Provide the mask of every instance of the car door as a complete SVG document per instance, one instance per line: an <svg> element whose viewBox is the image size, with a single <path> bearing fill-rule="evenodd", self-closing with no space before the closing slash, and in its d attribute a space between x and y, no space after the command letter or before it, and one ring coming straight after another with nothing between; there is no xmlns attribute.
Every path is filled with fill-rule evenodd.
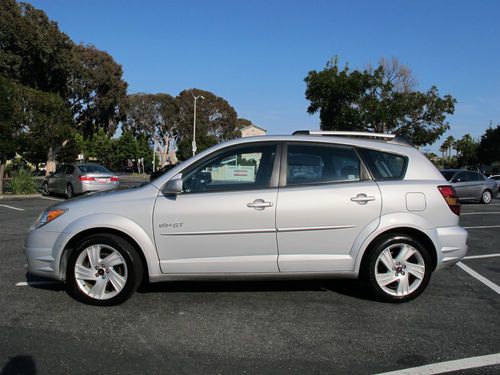
<svg viewBox="0 0 500 375"><path fill-rule="evenodd" d="M64 175L65 165L61 165L63 166L58 167L54 173L50 176L48 178L48 182L50 191L57 194L61 193L60 185L60 181L61 179Z"/></svg>
<svg viewBox="0 0 500 375"><path fill-rule="evenodd" d="M277 143L260 142L255 144L238 146L215 153L182 171L182 192L175 196L160 194L157 199L153 216L154 234L162 272L178 274L217 273L269 273L278 272L275 218L279 162Z"/></svg>
<svg viewBox="0 0 500 375"><path fill-rule="evenodd" d="M282 162L277 211L278 264L281 272L319 272L350 271L354 269L355 254L350 253L354 243L362 231L366 236L378 226L381 209L381 194L377 185L369 176L357 153L353 148L333 145L292 143L287 146Z"/></svg>
<svg viewBox="0 0 500 375"><path fill-rule="evenodd" d="M452 185L455 189L456 192L459 199L470 199L472 198L471 189L471 181L469 180L469 176L467 172L465 171L461 171L463 172L458 172L452 180Z"/></svg>

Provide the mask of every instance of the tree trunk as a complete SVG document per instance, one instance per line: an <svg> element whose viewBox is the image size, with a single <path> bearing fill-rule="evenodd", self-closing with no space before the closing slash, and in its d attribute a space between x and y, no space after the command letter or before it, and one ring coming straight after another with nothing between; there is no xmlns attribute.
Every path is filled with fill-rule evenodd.
<svg viewBox="0 0 500 375"><path fill-rule="evenodd" d="M5 168L5 164L1 159L0 161L0 195L4 194L3 193L3 183Z"/></svg>
<svg viewBox="0 0 500 375"><path fill-rule="evenodd" d="M52 147L50 147L47 155L46 170L46 175L50 174L51 172L55 172L56 166L55 167L54 155Z"/></svg>

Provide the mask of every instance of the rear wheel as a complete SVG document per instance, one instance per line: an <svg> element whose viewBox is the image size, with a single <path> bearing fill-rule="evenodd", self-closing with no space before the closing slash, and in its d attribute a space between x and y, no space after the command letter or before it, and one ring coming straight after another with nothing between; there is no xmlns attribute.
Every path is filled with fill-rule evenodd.
<svg viewBox="0 0 500 375"><path fill-rule="evenodd" d="M73 197L74 193L74 192L73 188L71 184L67 184L67 186L65 192L66 198L69 199Z"/></svg>
<svg viewBox="0 0 500 375"><path fill-rule="evenodd" d="M47 181L45 181L44 183L43 181L42 188L42 195L46 196L50 195L50 193L49 186Z"/></svg>
<svg viewBox="0 0 500 375"><path fill-rule="evenodd" d="M129 242L118 236L109 234L99 234L90 236L82 241L70 255L67 268L67 291L71 296L80 301L88 304L106 306L116 305L125 302L135 291L141 282L143 272L141 260L135 249Z"/></svg>
<svg viewBox="0 0 500 375"><path fill-rule="evenodd" d="M427 286L432 272L432 263L427 249L417 240L409 236L402 234L392 234L383 237L377 241L368 254L363 266L363 270L364 276L376 297L381 300L389 302L405 302L415 298L423 292Z"/></svg>
<svg viewBox="0 0 500 375"><path fill-rule="evenodd" d="M492 200L492 192L489 190L485 190L482 194L481 199L481 203L486 204L490 204Z"/></svg>

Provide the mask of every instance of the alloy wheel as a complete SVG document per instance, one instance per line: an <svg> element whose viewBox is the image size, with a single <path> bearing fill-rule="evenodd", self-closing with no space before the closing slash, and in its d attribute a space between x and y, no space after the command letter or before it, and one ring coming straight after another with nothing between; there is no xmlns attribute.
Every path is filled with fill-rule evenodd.
<svg viewBox="0 0 500 375"><path fill-rule="evenodd" d="M94 299L101 300L113 298L121 292L127 283L128 271L126 262L122 255L115 249L109 245L101 244L96 244L86 248L81 252L76 261L74 271L76 282L80 290L86 295Z"/></svg>
<svg viewBox="0 0 500 375"><path fill-rule="evenodd" d="M410 295L421 285L426 273L426 268L424 260L421 253L414 247L406 243L395 243L385 248L378 257L375 264L375 278L378 285L384 292L390 295L398 297L404 297Z"/></svg>

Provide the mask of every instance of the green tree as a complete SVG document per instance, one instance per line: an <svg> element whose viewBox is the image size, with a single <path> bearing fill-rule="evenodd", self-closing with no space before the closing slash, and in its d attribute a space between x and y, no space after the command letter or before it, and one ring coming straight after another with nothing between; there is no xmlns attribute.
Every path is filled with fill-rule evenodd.
<svg viewBox="0 0 500 375"><path fill-rule="evenodd" d="M15 94L13 85L6 79L0 76L0 194L3 194L3 180L6 162L14 156L18 148L19 139L18 135L22 132L20 126L13 121L14 108L13 103Z"/></svg>
<svg viewBox="0 0 500 375"><path fill-rule="evenodd" d="M496 161L500 161L500 125L497 125L496 128L489 127L482 136L480 141L479 148L481 152L478 155L479 161L485 164L491 164Z"/></svg>
<svg viewBox="0 0 500 375"><path fill-rule="evenodd" d="M73 63L73 55L74 43L63 33L59 29L56 22L50 21L45 13L26 3L17 3L13 0L1 0L0 5L0 74L14 82L45 92L58 93L64 100L67 95L69 78L71 74Z"/></svg>
<svg viewBox="0 0 500 375"><path fill-rule="evenodd" d="M458 160L459 164L463 167L467 167L476 166L479 160L478 158L479 144L476 140L474 140L470 134L465 134L461 139L457 141L456 147L458 152Z"/></svg>
<svg viewBox="0 0 500 375"><path fill-rule="evenodd" d="M319 112L322 130L344 130L374 132L391 132L406 136L417 146L430 144L437 140L450 126L446 121L446 115L454 112L455 99L449 95L440 98L437 87L433 86L425 92L414 91L414 81L408 69L398 64L381 61L376 68L370 67L364 70L352 70L346 65L343 69L339 69L338 60L334 59L328 63L322 71L310 71L305 80L307 86L305 96L310 102L308 113L313 114Z"/></svg>
<svg viewBox="0 0 500 375"><path fill-rule="evenodd" d="M170 95L161 93L157 94L148 94L141 93L130 95L128 99L127 117L123 124L124 129L130 131L139 136L144 135L154 143L159 154L160 158L160 166L164 166L167 162L168 156L172 148L178 140L178 134L177 127L179 119L179 108L175 99Z"/></svg>
<svg viewBox="0 0 500 375"><path fill-rule="evenodd" d="M69 101L74 118L76 128L83 133L85 138L89 138L99 129L103 129L110 135L114 134L120 121L125 120L125 111L127 100L126 92L128 84L122 79L123 74L122 67L107 53L97 49L93 46L77 45L74 51L74 65L70 85Z"/></svg>
<svg viewBox="0 0 500 375"><path fill-rule="evenodd" d="M218 143L241 136L241 132L238 128L237 114L234 108L223 98L217 96L211 92L198 89L183 90L175 99L179 108L179 116L177 128L177 143L179 159L184 160L192 156L193 127L194 105L193 95L198 96L204 96L197 101L196 137L197 151L198 153Z"/></svg>

